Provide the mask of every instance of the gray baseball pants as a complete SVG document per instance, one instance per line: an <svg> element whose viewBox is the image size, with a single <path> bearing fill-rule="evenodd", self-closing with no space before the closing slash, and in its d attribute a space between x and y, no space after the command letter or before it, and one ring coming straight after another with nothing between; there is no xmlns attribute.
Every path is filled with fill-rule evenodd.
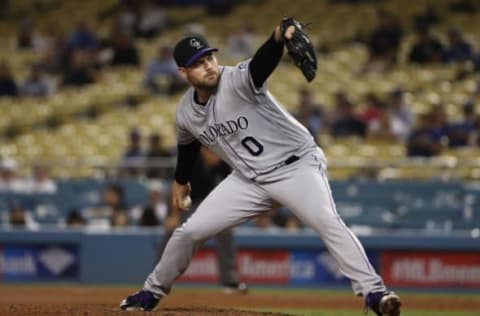
<svg viewBox="0 0 480 316"><path fill-rule="evenodd" d="M288 208L306 225L310 227L317 233L336 262L341 272L351 280L354 294L366 296L370 292L385 291L386 289L382 280L370 263L361 244L357 238L343 222L336 210L327 176L325 159L321 150L317 149L303 156L296 162L278 169L272 177L275 181L259 184L245 178L235 171L225 179L210 193L193 214L181 227L177 228L170 239L160 260L145 282L144 289L161 296L169 295L174 280L186 270L195 252L205 240L227 229L241 224L250 219L271 209L272 201L276 201Z"/></svg>

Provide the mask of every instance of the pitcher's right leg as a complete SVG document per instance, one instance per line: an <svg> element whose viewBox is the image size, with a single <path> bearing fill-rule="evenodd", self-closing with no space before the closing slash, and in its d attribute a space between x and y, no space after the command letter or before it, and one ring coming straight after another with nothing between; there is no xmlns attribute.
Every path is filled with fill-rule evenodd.
<svg viewBox="0 0 480 316"><path fill-rule="evenodd" d="M161 259L144 284L144 289L151 292L160 297L169 294L174 280L186 270L194 253L205 240L228 228L238 225L261 212L269 210L270 201L264 189L252 183L247 181L233 173L215 188L199 206L193 214L181 227L176 229L168 243Z"/></svg>

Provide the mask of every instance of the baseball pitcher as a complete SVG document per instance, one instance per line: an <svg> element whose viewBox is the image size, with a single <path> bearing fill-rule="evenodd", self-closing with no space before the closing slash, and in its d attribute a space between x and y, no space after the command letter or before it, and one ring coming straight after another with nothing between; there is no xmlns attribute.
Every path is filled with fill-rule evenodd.
<svg viewBox="0 0 480 316"><path fill-rule="evenodd" d="M312 44L299 22L291 18L284 18L264 44L258 49L252 58L233 67L219 65L215 56L216 48L210 47L206 40L199 36L189 36L182 39L175 45L174 56L179 72L191 85L178 104L176 116L178 147L177 166L172 191L174 208L185 209L190 191L189 181L191 177L193 163L202 145L206 146L231 166L234 171L214 189L199 206L197 210L180 228L176 229L156 267L146 280L143 289L123 300L119 306L124 310L153 310L162 298L170 293L174 280L186 270L194 253L205 240L228 228L238 225L269 210L275 201L287 207L301 220L318 234L335 260L343 274L350 279L354 293L365 297L365 306L379 315L400 316L400 298L394 293L387 290L381 278L372 267L360 242L343 222L336 210L327 177L327 162L323 151L317 146L309 132L283 108L267 89L267 80L278 64L286 46L290 56L309 82L316 74L316 57Z"/></svg>

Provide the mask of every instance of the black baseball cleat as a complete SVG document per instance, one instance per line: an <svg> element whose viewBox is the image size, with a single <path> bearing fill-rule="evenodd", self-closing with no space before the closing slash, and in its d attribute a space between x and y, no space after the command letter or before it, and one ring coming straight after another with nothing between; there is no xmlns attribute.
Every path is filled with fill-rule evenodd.
<svg viewBox="0 0 480 316"><path fill-rule="evenodd" d="M129 296L120 303L120 308L125 311L151 311L155 309L159 303L160 299L150 292L148 291L142 290Z"/></svg>
<svg viewBox="0 0 480 316"><path fill-rule="evenodd" d="M244 294L248 292L248 285L245 283L241 282L239 283L223 285L222 292L225 294Z"/></svg>
<svg viewBox="0 0 480 316"><path fill-rule="evenodd" d="M399 316L400 312L401 302L399 296L392 292L372 292L367 295L365 302L366 307L365 312L366 314L370 308L378 316Z"/></svg>

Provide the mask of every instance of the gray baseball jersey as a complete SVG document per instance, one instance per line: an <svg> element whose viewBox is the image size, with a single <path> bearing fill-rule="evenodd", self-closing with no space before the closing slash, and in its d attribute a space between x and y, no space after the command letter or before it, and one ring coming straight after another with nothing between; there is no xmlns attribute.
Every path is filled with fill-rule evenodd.
<svg viewBox="0 0 480 316"><path fill-rule="evenodd" d="M220 79L216 94L212 95L206 105L200 105L194 101L194 89L190 88L181 100L176 113L178 144L185 144L197 139L212 150L233 168L247 178L258 181L266 180L271 172L284 164L286 159L293 155L301 155L316 146L313 138L305 127L301 124L286 111L279 104L267 90L266 83L260 88L254 87L248 67L249 60L239 64L235 67L221 66L220 71Z"/></svg>

